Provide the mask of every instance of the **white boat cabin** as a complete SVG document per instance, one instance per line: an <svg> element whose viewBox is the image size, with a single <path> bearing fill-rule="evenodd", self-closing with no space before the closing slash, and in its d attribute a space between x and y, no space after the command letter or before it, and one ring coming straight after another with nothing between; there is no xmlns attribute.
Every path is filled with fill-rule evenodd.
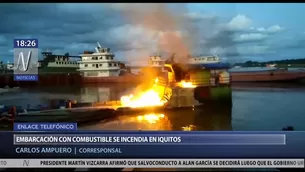
<svg viewBox="0 0 305 172"><path fill-rule="evenodd" d="M215 63L219 63L221 61L219 57L217 56L201 56L197 57L189 58L189 59L188 63L191 64L200 64Z"/></svg>
<svg viewBox="0 0 305 172"><path fill-rule="evenodd" d="M81 61L79 61L79 70L85 78L86 77L104 77L115 76L119 76L120 66L120 62L114 59L115 55L110 51L110 48L102 48L98 42L98 47L95 48L96 52L90 52L86 51L82 54L80 55L81 57Z"/></svg>
<svg viewBox="0 0 305 172"><path fill-rule="evenodd" d="M193 57L189 58L187 63L190 64L202 64L213 63L217 63L221 62L220 58L217 56L200 56L198 57ZM153 67L163 67L165 63L166 60L162 59L161 56L151 56L149 60L149 65Z"/></svg>
<svg viewBox="0 0 305 172"><path fill-rule="evenodd" d="M166 60L162 59L161 56L151 56L149 59L149 65L153 67L163 67L165 63Z"/></svg>
<svg viewBox="0 0 305 172"><path fill-rule="evenodd" d="M15 69L14 68L14 64L12 63L7 63L6 68L6 69L11 70Z"/></svg>

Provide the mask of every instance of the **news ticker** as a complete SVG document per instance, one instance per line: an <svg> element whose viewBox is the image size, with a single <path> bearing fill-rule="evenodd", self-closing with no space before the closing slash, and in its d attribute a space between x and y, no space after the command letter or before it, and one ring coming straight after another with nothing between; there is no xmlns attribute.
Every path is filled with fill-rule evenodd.
<svg viewBox="0 0 305 172"><path fill-rule="evenodd" d="M0 159L0 168L304 168L304 159Z"/></svg>
<svg viewBox="0 0 305 172"><path fill-rule="evenodd" d="M0 149L0 158L60 158L64 157L79 158L110 158L114 157L121 158L285 158L289 157L294 158L304 158L305 154L305 132L300 131L296 132L290 131L265 132L227 131L127 131L83 131L77 130L77 123L14 123L14 132L0 132L0 138L9 138L3 140Z"/></svg>
<svg viewBox="0 0 305 172"><path fill-rule="evenodd" d="M226 132L222 131L214 132L197 132L173 131L169 132L153 131L127 131L123 132L115 131L96 131L44 132L30 132L0 132L0 138L8 138L2 140L2 145L0 148L0 158L59 158L63 157L84 158L109 158L113 157L122 158L251 158L285 158L289 157L298 158L303 158L305 154L305 132Z"/></svg>

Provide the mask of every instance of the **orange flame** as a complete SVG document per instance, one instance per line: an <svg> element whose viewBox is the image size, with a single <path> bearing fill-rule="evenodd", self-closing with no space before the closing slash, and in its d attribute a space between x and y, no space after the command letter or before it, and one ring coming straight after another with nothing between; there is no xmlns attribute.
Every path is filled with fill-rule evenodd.
<svg viewBox="0 0 305 172"><path fill-rule="evenodd" d="M177 84L180 85L178 86L185 88L195 88L196 86L191 83L193 82L187 82L183 80Z"/></svg>
<svg viewBox="0 0 305 172"><path fill-rule="evenodd" d="M158 114L152 113L150 114L149 114L137 116L137 121L146 121L152 124L156 123L158 121L163 118L164 118L165 115L163 114Z"/></svg>
<svg viewBox="0 0 305 172"><path fill-rule="evenodd" d="M152 89L150 90L149 90L140 94L139 96L135 96L131 94L132 95L126 96L122 96L121 99L121 103L123 106L134 107L138 107L155 106L160 106L164 105L164 101L163 103L158 93Z"/></svg>
<svg viewBox="0 0 305 172"><path fill-rule="evenodd" d="M157 77L154 82L154 84L152 88L146 91L138 93L137 94L136 96L132 94L128 95L122 96L120 100L122 106L135 108L138 107L145 107L158 106L162 106L167 102L164 100L162 100L162 94L158 93L161 91L157 89L158 79Z"/></svg>

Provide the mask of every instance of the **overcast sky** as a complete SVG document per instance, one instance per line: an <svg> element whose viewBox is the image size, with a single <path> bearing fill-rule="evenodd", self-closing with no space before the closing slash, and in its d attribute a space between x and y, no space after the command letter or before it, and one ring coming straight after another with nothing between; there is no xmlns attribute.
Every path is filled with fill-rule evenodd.
<svg viewBox="0 0 305 172"><path fill-rule="evenodd" d="M157 52L202 55L216 54L228 60L234 61L257 60L262 61L291 58L304 58L305 49L305 21L304 16L305 4L231 4L216 3L212 4L121 4L75 4L71 3L45 4L0 4L0 60L13 62L13 39L20 38L35 38L39 40L39 51L49 50L57 54L63 54L68 52L72 55L77 55L86 50L93 50L97 42L106 47L111 48L119 60L142 62L146 61L149 56Z"/></svg>

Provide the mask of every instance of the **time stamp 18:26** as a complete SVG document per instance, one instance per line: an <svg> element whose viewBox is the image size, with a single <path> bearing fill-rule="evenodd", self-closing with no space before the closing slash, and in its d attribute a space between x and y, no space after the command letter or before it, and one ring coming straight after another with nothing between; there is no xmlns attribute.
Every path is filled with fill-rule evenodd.
<svg viewBox="0 0 305 172"><path fill-rule="evenodd" d="M37 52L38 48L38 39L15 39L13 40L14 48L14 60L17 66L16 67L18 73L15 73L15 70L14 73L14 81L38 81L38 75L37 71L33 73L27 73L28 71L28 67L32 64L36 64L36 63L34 59L38 59L38 55L39 54L35 53L35 56L33 52ZM24 58L24 54L29 54L25 57ZM32 57L36 58L32 59Z"/></svg>
<svg viewBox="0 0 305 172"><path fill-rule="evenodd" d="M38 48L38 39L14 39L14 48Z"/></svg>

